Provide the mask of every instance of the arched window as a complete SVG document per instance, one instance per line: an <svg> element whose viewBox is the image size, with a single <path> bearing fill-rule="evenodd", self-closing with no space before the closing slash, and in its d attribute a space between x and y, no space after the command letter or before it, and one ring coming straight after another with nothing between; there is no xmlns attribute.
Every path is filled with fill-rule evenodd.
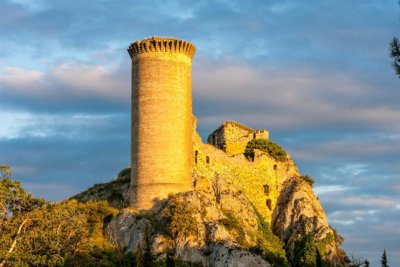
<svg viewBox="0 0 400 267"><path fill-rule="evenodd" d="M198 158L198 152L196 149L195 154L195 164L197 164Z"/></svg>
<svg viewBox="0 0 400 267"><path fill-rule="evenodd" d="M273 167L274 170L277 170L277 166L276 163Z"/></svg>
<svg viewBox="0 0 400 267"><path fill-rule="evenodd" d="M210 161L209 156L206 156L206 162L208 165Z"/></svg>
<svg viewBox="0 0 400 267"><path fill-rule="evenodd" d="M254 131L253 135L253 139L256 139L256 133Z"/></svg>

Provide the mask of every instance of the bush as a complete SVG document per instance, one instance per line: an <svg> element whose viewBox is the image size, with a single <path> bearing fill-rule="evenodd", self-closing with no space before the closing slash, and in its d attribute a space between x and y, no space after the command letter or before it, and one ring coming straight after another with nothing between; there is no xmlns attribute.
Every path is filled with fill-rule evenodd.
<svg viewBox="0 0 400 267"><path fill-rule="evenodd" d="M303 176L300 176L300 178L304 180L312 187L315 182L313 178L307 175Z"/></svg>
<svg viewBox="0 0 400 267"><path fill-rule="evenodd" d="M287 157L287 156L286 152L282 149L282 147L275 143L267 139L254 139L250 141L247 144L244 155L246 156L246 158L254 160L254 149L258 149L267 153L273 158L278 161L285 161Z"/></svg>
<svg viewBox="0 0 400 267"><path fill-rule="evenodd" d="M168 232L172 238L176 239L179 238L185 238L191 235L197 234L197 230L193 214L193 212L189 206L181 200L179 200L176 196L170 195L169 197L170 205L166 207L162 213L162 218L166 223Z"/></svg>

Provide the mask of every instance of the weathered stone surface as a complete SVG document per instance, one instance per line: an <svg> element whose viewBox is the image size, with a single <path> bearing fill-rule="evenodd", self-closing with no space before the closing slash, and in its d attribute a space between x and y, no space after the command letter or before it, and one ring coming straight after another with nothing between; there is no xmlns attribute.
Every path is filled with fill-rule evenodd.
<svg viewBox="0 0 400 267"><path fill-rule="evenodd" d="M264 241L260 242L265 234L259 225L271 223L274 233L283 241L289 260L293 260L294 243L304 237L311 236L317 241L323 257L335 263L339 262L340 249L334 237L334 232L329 226L323 209L308 183L299 178L299 171L289 156L285 161L278 162L262 151L257 151L254 162L248 161L243 155L230 157L223 151L211 145L203 144L193 124L193 191L182 192L173 196L192 211L191 224L196 228L196 232L175 240L165 233L167 226L162 219L162 212L171 208L171 199L167 200L154 215L151 220L143 218L139 219L132 210L124 210L106 226L105 234L117 241L120 247L127 247L127 251L136 251L139 244L142 248L149 245L147 249L158 259L165 259L167 253L175 253L175 256L186 261L207 266L239 266L240 260L236 260L237 257L247 259L248 264L262 264L257 266L264 266L265 263L253 263L258 256L243 254L247 249L260 247ZM81 200L94 200L109 199L110 194L105 188L110 188L114 192L124 192L129 182L122 177L112 183L99 185L79 195ZM279 254L280 245L263 248ZM123 203L128 201L127 194L121 194ZM220 261L211 259L211 255L219 255ZM222 255L225 250L220 247L226 247L230 254ZM149 226L151 231L147 233L151 237L144 237ZM219 265L222 261L232 265ZM215 252L216 247L223 252ZM154 217L159 221L154 223ZM231 253L233 251L243 251Z"/></svg>
<svg viewBox="0 0 400 267"><path fill-rule="evenodd" d="M264 152L257 154L254 161L247 160L242 153L248 141L253 139L255 133L252 129L234 122L226 122L217 130L212 134L213 138L219 142L225 142L226 138L230 140L237 140L234 142L240 142L243 148L240 153L232 157L220 149L221 144L219 143L215 146L203 143L200 137L196 131L196 121L194 118L193 133L193 152L194 156L193 163L193 176L205 178L210 182L214 180L217 174L237 187L253 205L257 211L267 222L271 222L272 214L277 202L283 184L286 179L296 176L300 176L296 166L288 154L286 161L277 161ZM269 189L268 194L264 192L266 185ZM262 136L263 132L259 129L257 133ZM225 131L230 133L228 137L226 136ZM243 139L243 134L247 137Z"/></svg>
<svg viewBox="0 0 400 267"><path fill-rule="evenodd" d="M209 226L210 230L209 236L209 239L211 242L220 243L226 244L228 246L232 246L233 244L233 238L230 233L226 230L226 228L218 224L213 224Z"/></svg>
<svg viewBox="0 0 400 267"><path fill-rule="evenodd" d="M214 246L212 249L213 252L210 256L209 266L214 267L267 267L272 266L268 262L264 260L258 255L251 254L247 251L231 249L224 246Z"/></svg>
<svg viewBox="0 0 400 267"><path fill-rule="evenodd" d="M274 232L286 245L290 260L294 257L293 251L295 247L295 242L307 236L312 236L320 246L322 256L334 262L337 262L338 252L338 248L336 244L334 234L332 229L328 224L325 213L319 201L312 190L311 186L305 181L299 178L294 178L286 181L282 190L274 214L272 222L272 228Z"/></svg>
<svg viewBox="0 0 400 267"><path fill-rule="evenodd" d="M167 252L172 250L173 248L173 246L170 238L168 238L163 235L159 234L155 234L152 239L151 248L151 254L153 255L157 255L167 253Z"/></svg>
<svg viewBox="0 0 400 267"><path fill-rule="evenodd" d="M211 134L209 135L207 140L208 144L212 145L222 150L229 156L234 156L239 155L244 153L247 143L251 140L255 138L260 139L269 139L269 132L266 130L254 130L248 127L233 121L227 121Z"/></svg>
<svg viewBox="0 0 400 267"><path fill-rule="evenodd" d="M125 248L129 245L131 238L134 234L133 232L134 230L133 226L137 221L136 214L129 210L121 210L117 217L113 218L110 222L105 229L105 234L108 238L113 244L118 244L118 247Z"/></svg>
<svg viewBox="0 0 400 267"><path fill-rule="evenodd" d="M191 62L195 49L194 45L186 41L169 38L154 37L132 43L128 50L132 61L132 116L131 127L132 131L131 162L132 169L131 180L131 191L130 200L131 206L139 210L148 210L159 204L159 200L165 199L169 194L191 190L192 174L191 158L192 146L191 132L192 128L192 113Z"/></svg>
<svg viewBox="0 0 400 267"><path fill-rule="evenodd" d="M138 248L139 244L141 248L142 249L147 249L148 244L151 239L151 233L152 229L150 221L144 218L143 218L134 223L131 228L131 233L129 243L126 252L136 252Z"/></svg>
<svg viewBox="0 0 400 267"><path fill-rule="evenodd" d="M110 238L114 237L119 247L127 247L126 252L136 252L139 244L142 250L150 251L155 259L165 259L166 253L173 253L175 258L194 264L199 264L203 266L271 266L258 255L253 255L245 250L257 246L257 239L262 238L264 234L258 224L256 211L244 195L230 182L220 179L219 184L221 191L220 203L216 201L215 191L192 191L178 194L168 200L164 207L152 216L152 221L127 210L120 212L117 217L113 218L105 230L105 234ZM182 203L190 209L191 213L190 222L196 230L189 235L173 238L164 234L169 227L163 219L162 214L177 202ZM216 257L222 257L219 263ZM225 261L228 265L220 265Z"/></svg>

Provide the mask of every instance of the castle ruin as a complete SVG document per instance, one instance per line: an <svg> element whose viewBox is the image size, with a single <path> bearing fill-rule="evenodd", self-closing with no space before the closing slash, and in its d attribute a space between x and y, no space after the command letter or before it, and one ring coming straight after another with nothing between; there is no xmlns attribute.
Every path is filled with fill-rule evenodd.
<svg viewBox="0 0 400 267"><path fill-rule="evenodd" d="M262 151L254 150L255 156L253 161L247 160L243 154L249 141L256 139L269 139L269 132L265 130L255 130L234 121L226 121L208 137L208 144L204 144L196 130L196 118L192 114L191 66L196 47L189 42L171 38L153 37L132 43L128 50L132 60L132 121L130 205L140 211L152 210L171 194L200 189L198 181L203 180L212 181L217 174L239 187L266 220L270 222L283 183L288 177L299 176L297 169L289 155L285 161L278 161Z"/></svg>
<svg viewBox="0 0 400 267"><path fill-rule="evenodd" d="M192 61L195 51L195 46L189 42L172 38L165 38L154 37L134 42L129 46L128 51L132 61L132 92L131 129L132 133L131 140L131 178L130 201L131 206L139 210L151 209L157 200L165 199L169 193L174 193L191 190L192 181L192 86L191 71Z"/></svg>

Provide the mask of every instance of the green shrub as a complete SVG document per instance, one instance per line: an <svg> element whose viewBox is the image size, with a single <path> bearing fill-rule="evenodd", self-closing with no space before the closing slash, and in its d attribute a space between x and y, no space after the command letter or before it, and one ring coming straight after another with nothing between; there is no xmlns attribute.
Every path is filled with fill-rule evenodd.
<svg viewBox="0 0 400 267"><path fill-rule="evenodd" d="M177 239L175 238L180 238L187 237L191 235L197 234L197 230L196 225L194 222L194 218L193 213L190 207L188 206L181 200L172 195L169 198L170 205L163 210L162 214L162 218L166 223L168 232L172 238Z"/></svg>
<svg viewBox="0 0 400 267"><path fill-rule="evenodd" d="M287 156L286 152L282 149L282 147L275 143L267 139L254 139L250 141L247 144L244 154L248 159L254 160L254 149L258 149L267 153L273 158L278 161L285 161L287 157Z"/></svg>
<svg viewBox="0 0 400 267"><path fill-rule="evenodd" d="M313 178L307 175L303 176L300 176L300 178L304 180L312 187L315 182Z"/></svg>

